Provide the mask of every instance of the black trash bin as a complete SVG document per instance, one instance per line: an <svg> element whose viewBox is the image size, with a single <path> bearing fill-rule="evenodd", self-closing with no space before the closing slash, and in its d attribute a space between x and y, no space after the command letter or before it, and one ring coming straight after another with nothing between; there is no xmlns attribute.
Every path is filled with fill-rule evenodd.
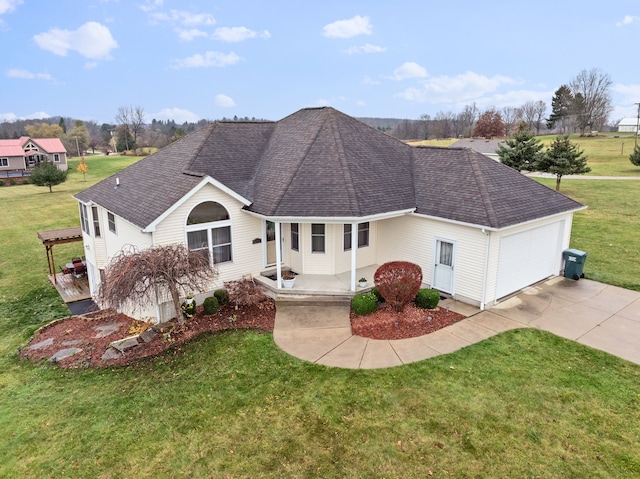
<svg viewBox="0 0 640 479"><path fill-rule="evenodd" d="M577 249L568 249L563 251L564 267L564 277L570 278L576 280L584 277L583 269L588 253Z"/></svg>

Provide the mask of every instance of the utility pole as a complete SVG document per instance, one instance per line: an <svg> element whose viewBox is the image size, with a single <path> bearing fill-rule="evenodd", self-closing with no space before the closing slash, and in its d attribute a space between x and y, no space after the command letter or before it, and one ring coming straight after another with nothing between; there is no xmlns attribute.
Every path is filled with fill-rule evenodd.
<svg viewBox="0 0 640 479"><path fill-rule="evenodd" d="M640 124L640 102L638 103L634 103L639 106L638 107L637 119L636 130L635 140L634 153L637 149L638 141L638 136L640 133L640 128L639 130Z"/></svg>

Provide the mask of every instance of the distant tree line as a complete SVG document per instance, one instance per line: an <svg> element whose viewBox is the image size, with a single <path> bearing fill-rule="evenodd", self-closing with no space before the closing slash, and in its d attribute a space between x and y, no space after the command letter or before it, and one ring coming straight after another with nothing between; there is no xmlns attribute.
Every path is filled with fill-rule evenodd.
<svg viewBox="0 0 640 479"><path fill-rule="evenodd" d="M551 100L551 113L547 116L548 105L543 101L529 101L517 107L508 106L498 109L492 106L481 112L475 103L465 106L461 112L439 112L434 115L424 114L417 120L402 120L389 131L390 135L400 139L431 139L469 137L508 137L514 133L522 122L526 123L528 130L533 131L537 134L555 132L566 134L571 133L589 134L593 130L602 131L606 128L610 114L613 110L611 95L612 82L610 76L597 68L583 70L567 84L560 86L555 92Z"/></svg>

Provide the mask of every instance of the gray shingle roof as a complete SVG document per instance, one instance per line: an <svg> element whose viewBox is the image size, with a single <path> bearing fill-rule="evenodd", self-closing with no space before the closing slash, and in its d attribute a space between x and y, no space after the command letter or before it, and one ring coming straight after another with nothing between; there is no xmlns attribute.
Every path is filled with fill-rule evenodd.
<svg viewBox="0 0 640 479"><path fill-rule="evenodd" d="M97 203L141 228L148 226L201 181L203 177L210 176L250 201L249 210L266 216L323 217L360 217L415 208L418 213L479 225L498 228L579 208L580 204L474 151L456 148L413 148L332 108L310 108L301 110L277 122L221 122L213 123L143 159L115 175L74 196L81 201ZM116 189L114 176L121 180Z"/></svg>

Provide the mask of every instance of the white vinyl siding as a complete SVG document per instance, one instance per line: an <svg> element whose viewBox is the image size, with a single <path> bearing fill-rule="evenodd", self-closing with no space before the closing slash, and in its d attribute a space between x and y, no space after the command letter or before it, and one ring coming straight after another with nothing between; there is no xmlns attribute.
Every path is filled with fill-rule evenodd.
<svg viewBox="0 0 640 479"><path fill-rule="evenodd" d="M382 264L389 261L410 261L421 266L423 274L423 282L430 286L433 281L434 250L435 238L449 238L456 241L456 255L454 269L454 296L475 304L480 304L482 297L482 289L484 273L484 262L486 243L486 237L479 229L436 221L416 215L412 215L378 222L378 247L377 264Z"/></svg>
<svg viewBox="0 0 640 479"><path fill-rule="evenodd" d="M167 217L160 222L153 233L153 245L175 244L173 243L187 244L186 223L189 214L195 206L206 201L214 201L225 207L230 216L232 261L217 265L219 275L215 286L221 286L224 281L239 279L244 275L253 274L259 274L263 267L263 250L261 242L254 243L254 239L262 237L262 221L242 211L243 204L211 185L204 185L200 190L196 192Z"/></svg>

